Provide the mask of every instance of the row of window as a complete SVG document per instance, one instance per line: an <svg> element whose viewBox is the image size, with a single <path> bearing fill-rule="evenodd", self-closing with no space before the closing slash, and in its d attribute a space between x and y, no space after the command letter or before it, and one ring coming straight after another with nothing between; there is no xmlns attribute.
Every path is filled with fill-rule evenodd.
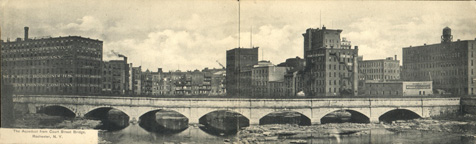
<svg viewBox="0 0 476 144"><path fill-rule="evenodd" d="M66 70L62 68L40 68L36 69L2 69L2 74L5 75L10 75L14 76L21 75L27 75L46 74L76 74L91 75L93 76L98 75L100 74L98 69L86 68L79 68L74 72L70 69L71 70Z"/></svg>
<svg viewBox="0 0 476 144"><path fill-rule="evenodd" d="M75 91L73 87L29 87L17 86L19 87L15 87L15 93L20 93L18 94L25 93L32 93L30 92L39 93L68 93L72 94L77 93L98 93L102 90L101 89L100 87L76 87L77 91L76 89Z"/></svg>
<svg viewBox="0 0 476 144"><path fill-rule="evenodd" d="M411 71L408 71L404 73L405 76L411 78L426 78L440 76L465 76L469 73L463 69L452 69L450 70L445 70L429 72L430 71L419 71L415 72ZM474 73L472 68L471 71L471 75L475 74Z"/></svg>
<svg viewBox="0 0 476 144"><path fill-rule="evenodd" d="M77 78L4 78L5 82L12 83L73 83L73 80L75 80L75 83L95 84L101 83L99 78L81 78L75 77Z"/></svg>
<svg viewBox="0 0 476 144"><path fill-rule="evenodd" d="M73 43L71 42L77 41L81 43L83 44L81 45L96 46L102 46L102 43L97 41L84 40L64 39L50 40L52 39L48 40L31 40L25 41L20 43L10 42L3 43L3 46L7 49L21 48L40 47L48 46L61 45L68 45Z"/></svg>

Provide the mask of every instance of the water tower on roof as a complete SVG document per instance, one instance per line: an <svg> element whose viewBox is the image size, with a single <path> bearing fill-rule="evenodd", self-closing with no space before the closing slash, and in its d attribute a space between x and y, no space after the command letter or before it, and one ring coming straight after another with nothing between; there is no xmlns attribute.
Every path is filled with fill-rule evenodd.
<svg viewBox="0 0 476 144"><path fill-rule="evenodd" d="M443 35L441 37L441 42L444 43L451 42L453 37L451 34L451 29L449 27L445 27L443 30Z"/></svg>

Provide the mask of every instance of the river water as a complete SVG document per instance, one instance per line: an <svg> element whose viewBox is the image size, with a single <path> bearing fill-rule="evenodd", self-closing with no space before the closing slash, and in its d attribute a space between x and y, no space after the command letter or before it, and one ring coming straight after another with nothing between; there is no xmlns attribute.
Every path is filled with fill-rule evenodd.
<svg viewBox="0 0 476 144"><path fill-rule="evenodd" d="M225 140L237 141L236 134L226 135L223 136L210 134L203 131L200 128L192 126L181 132L173 134L167 134L151 132L145 130L137 124L132 124L122 130L114 131L107 131L99 133L101 138L109 142L120 144L139 144L160 143L158 144L167 143L202 143L206 144L213 143L223 144ZM345 144L364 143L385 144L389 143L394 144L424 144L428 143L430 144L435 143L442 144L446 143L450 144L469 143L465 138L458 134L453 134L438 132L432 132L412 131L396 133L383 129L373 129L368 131L368 134L362 135L339 135L328 137L307 139L303 139L309 143L340 143ZM269 143L289 143L297 140L283 140L279 139L276 141L269 141Z"/></svg>

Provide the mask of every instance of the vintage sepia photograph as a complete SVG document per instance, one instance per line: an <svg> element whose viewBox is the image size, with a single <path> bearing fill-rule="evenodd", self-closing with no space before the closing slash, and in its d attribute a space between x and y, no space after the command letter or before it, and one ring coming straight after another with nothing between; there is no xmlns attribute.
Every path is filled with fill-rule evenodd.
<svg viewBox="0 0 476 144"><path fill-rule="evenodd" d="M447 144L475 144L476 138L476 1L356 1L268 0L33 0L0 0L1 104L0 144L97 144L338 144Z"/></svg>

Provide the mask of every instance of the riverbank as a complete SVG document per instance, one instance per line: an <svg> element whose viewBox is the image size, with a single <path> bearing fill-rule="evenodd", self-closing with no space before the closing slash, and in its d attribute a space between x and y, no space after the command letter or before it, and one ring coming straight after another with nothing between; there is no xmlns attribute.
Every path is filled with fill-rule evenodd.
<svg viewBox="0 0 476 144"><path fill-rule="evenodd" d="M306 139L323 138L331 138L339 136L361 136L371 134L370 130L381 129L386 129L389 134L416 131L455 134L460 135L471 142L476 142L476 115L467 115L463 116L455 116L450 118L434 119L428 118L424 119L404 120L398 120L391 123L382 123L376 124L370 123L366 124L354 123L334 123L308 126L290 125L257 125L248 127L238 132L237 139L240 143L246 143L281 142L286 140L297 143L301 142L305 142Z"/></svg>

